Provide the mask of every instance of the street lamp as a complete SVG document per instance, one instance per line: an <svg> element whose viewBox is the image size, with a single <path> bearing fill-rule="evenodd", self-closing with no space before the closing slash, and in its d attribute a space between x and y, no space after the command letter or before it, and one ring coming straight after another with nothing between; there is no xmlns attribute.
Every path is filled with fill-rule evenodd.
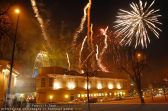
<svg viewBox="0 0 168 111"><path fill-rule="evenodd" d="M20 11L17 7L14 11L17 16L16 26L14 38L13 43L12 55L11 60L10 68L10 72L9 76L8 85L6 97L6 101L9 108L11 104L10 105L11 99L10 101L11 87L12 75L13 69L14 59L14 55L16 43L16 38L17 34L18 26L19 19Z"/></svg>
<svg viewBox="0 0 168 111"><path fill-rule="evenodd" d="M145 62L146 56L141 52L136 52L135 55L135 59L138 63Z"/></svg>
<svg viewBox="0 0 168 111"><path fill-rule="evenodd" d="M141 58L141 53L137 53L137 58Z"/></svg>
<svg viewBox="0 0 168 111"><path fill-rule="evenodd" d="M20 14L20 10L17 8L16 10L15 8L15 13L18 14Z"/></svg>
<svg viewBox="0 0 168 111"><path fill-rule="evenodd" d="M138 61L139 62L140 62L142 58L142 54L139 52L136 53L136 58Z"/></svg>

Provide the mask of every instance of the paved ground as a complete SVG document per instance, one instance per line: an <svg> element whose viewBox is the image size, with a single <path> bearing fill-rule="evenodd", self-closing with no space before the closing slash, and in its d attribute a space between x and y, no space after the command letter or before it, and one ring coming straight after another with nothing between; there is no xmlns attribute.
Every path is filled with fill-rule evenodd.
<svg viewBox="0 0 168 111"><path fill-rule="evenodd" d="M137 96L136 98L131 98L122 100L118 100L112 101L104 102L102 103L109 104L140 104L140 100ZM151 98L153 97L145 97L145 103L150 104L160 103L165 104L163 103L168 103L168 97L167 95L165 100L165 96L154 96L156 97Z"/></svg>
<svg viewBox="0 0 168 111"><path fill-rule="evenodd" d="M121 100L114 100L105 102L89 104L89 109L87 103L83 104L74 104L76 103L68 104L56 105L59 108L70 108L70 109L71 110L48 110L48 111L168 111L168 94L167 97L167 101L164 96L157 96L153 98L151 97L145 97L145 104L141 104L139 98L137 97L133 98L129 98ZM47 110L38 110L41 111L45 111ZM49 107L47 108L51 108L53 107ZM71 109L71 107L72 108L74 109L72 110ZM55 105L54 103L53 105ZM30 108L29 106L28 108ZM43 108L45 108L44 106Z"/></svg>
<svg viewBox="0 0 168 111"><path fill-rule="evenodd" d="M168 104L150 104L146 105L136 104L119 104L121 105L117 104L119 105L113 104L91 104L90 106L90 110L87 108L86 107L84 111L168 111Z"/></svg>
<svg viewBox="0 0 168 111"><path fill-rule="evenodd" d="M140 102L139 98L138 97L136 98L131 98L124 100L118 100L106 102L92 104L88 105L90 106L90 111L168 111L168 97L167 95L167 99L166 101L165 96L157 96L155 97L146 97L145 100L145 104L142 105ZM85 107L85 111L89 111L88 106L87 108L87 104Z"/></svg>

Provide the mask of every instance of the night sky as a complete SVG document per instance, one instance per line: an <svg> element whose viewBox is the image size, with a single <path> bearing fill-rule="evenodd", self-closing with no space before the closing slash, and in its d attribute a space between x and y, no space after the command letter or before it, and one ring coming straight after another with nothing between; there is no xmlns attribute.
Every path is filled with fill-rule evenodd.
<svg viewBox="0 0 168 111"><path fill-rule="evenodd" d="M86 4L88 0L37 0L40 13L42 16L44 20L47 25L47 29L49 34L49 39L54 40L60 40L59 35L58 33L61 31L62 23L64 23L65 31L65 33L69 32L70 34L68 37L64 36L63 40L67 41L67 47L71 45L72 37L78 27L80 23L81 18L83 15L83 8ZM146 78L153 80L153 79L156 80L159 75L160 74L167 71L168 73L168 16L168 2L165 0L155 0L155 4L153 8L158 9L160 9L160 14L163 16L159 19L163 24L163 25L159 27L163 30L160 33L160 39L157 39L154 35L150 35L151 40L151 44L149 44L147 49L145 49L149 62L149 68L147 69ZM23 43L24 49L23 55L31 54L34 51L34 47L38 50L40 49L41 45L38 45L39 41L43 41L42 40L40 29L37 21L35 17L29 0L15 0L15 4L13 5L20 6L24 12L21 16L19 32L19 36L21 37L21 42ZM119 9L130 9L129 4L132 2L138 2L138 0L93 0L92 8L91 13L91 21L94 25L94 29L95 33L101 28L106 28L104 27L109 26L111 30L114 30L113 25L114 27L115 16L116 16ZM1 6L4 1L4 3L9 5L11 1L12 0L1 0ZM147 0L149 4L150 2L151 4L152 0ZM32 63L29 68L31 69L32 65ZM30 47L35 46L32 48ZM34 55L31 56L34 57Z"/></svg>

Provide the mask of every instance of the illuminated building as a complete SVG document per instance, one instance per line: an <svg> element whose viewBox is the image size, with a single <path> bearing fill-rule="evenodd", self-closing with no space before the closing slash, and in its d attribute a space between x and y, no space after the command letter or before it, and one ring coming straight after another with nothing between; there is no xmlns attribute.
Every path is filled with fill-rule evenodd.
<svg viewBox="0 0 168 111"><path fill-rule="evenodd" d="M39 73L37 77L36 78L36 94L37 92L36 99L37 103L50 103L48 102L58 103L69 102L74 100L81 99L86 100L87 96L86 88L87 90L86 76L83 75L85 74L80 74L74 71L69 71L66 69L58 67L42 67L44 68L39 68ZM90 94L89 93L90 98L98 98L109 97L126 96L128 92L129 88L129 82L126 76L123 75L121 76L114 74L102 72L96 72L95 74L90 76L89 79L89 84L88 86Z"/></svg>
<svg viewBox="0 0 168 111"><path fill-rule="evenodd" d="M0 107L1 107L5 99L6 91L8 86L8 82L10 70L9 62L4 60L0 60ZM14 88L16 84L17 76L20 74L14 69L13 68L12 76L11 89L11 93L14 93Z"/></svg>

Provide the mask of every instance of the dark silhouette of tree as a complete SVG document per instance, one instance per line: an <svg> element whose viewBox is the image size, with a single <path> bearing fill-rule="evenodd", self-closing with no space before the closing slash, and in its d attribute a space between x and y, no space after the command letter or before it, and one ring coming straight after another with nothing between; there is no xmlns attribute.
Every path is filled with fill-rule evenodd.
<svg viewBox="0 0 168 111"><path fill-rule="evenodd" d="M8 59L10 58L11 46L12 46L11 44L13 40L12 37L12 29L8 13L8 10L9 8L5 9L0 9L0 59Z"/></svg>
<svg viewBox="0 0 168 111"><path fill-rule="evenodd" d="M141 101L141 103L145 103L143 96L142 85L142 83L143 71L146 65L146 58L145 54L140 51L129 51L128 50L129 54L127 53L126 57L124 59L122 58L124 62L121 62L120 65L121 70L122 70L127 74L128 74L130 78L134 83L136 87L137 91L138 94Z"/></svg>

